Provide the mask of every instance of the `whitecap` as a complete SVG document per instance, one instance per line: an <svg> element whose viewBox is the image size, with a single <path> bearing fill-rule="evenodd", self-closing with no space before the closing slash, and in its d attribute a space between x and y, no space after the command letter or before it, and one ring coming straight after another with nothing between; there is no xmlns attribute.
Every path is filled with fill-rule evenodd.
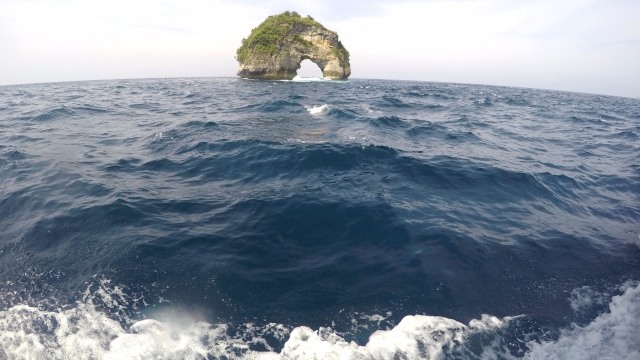
<svg viewBox="0 0 640 360"><path fill-rule="evenodd" d="M313 115L319 115L324 113L328 111L329 109L329 105L327 104L322 104L324 105L320 105L306 106L305 107L310 114Z"/></svg>

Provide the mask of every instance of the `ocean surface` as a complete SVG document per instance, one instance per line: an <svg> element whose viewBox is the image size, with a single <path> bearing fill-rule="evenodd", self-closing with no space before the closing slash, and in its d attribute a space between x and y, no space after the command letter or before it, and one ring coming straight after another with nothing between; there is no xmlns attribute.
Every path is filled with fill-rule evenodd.
<svg viewBox="0 0 640 360"><path fill-rule="evenodd" d="M54 83L0 87L0 359L640 359L640 99L480 85L371 80L329 81L249 81L236 78L192 78Z"/></svg>

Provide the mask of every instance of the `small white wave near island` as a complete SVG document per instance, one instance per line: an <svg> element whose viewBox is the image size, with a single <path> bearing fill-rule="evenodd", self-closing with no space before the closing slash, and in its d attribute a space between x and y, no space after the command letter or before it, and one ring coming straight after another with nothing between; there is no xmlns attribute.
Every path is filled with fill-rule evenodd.
<svg viewBox="0 0 640 360"><path fill-rule="evenodd" d="M310 77L296 76L290 81L295 82L328 82L333 81L333 80L322 77Z"/></svg>
<svg viewBox="0 0 640 360"><path fill-rule="evenodd" d="M119 299L125 301L118 286L110 288L104 286L73 308L55 311L45 311L33 306L17 305L0 312L0 358L15 359L178 359L224 358L234 359L443 359L469 356L482 359L517 358L509 353L500 334L516 317L499 318L488 315L470 321L468 325L444 317L420 315L408 315L393 328L374 332L364 346L346 340L330 328L312 329L303 325L292 329L280 324L271 324L261 327L245 324L241 336L228 335L228 324L213 325L182 314L178 316L173 312L153 314L160 320L153 319L117 321L100 311L94 303L102 303L117 308ZM640 359L640 327L636 326L640 315L640 285L636 282L627 282L620 287L622 293L611 298L608 311L601 314L584 327L575 325L562 331L558 340L540 343L533 341L526 344L528 351L524 354L523 359ZM267 344L266 337L286 340L281 352L277 352ZM483 343L478 355L477 337L491 339ZM250 350L257 345L266 350L261 351Z"/></svg>

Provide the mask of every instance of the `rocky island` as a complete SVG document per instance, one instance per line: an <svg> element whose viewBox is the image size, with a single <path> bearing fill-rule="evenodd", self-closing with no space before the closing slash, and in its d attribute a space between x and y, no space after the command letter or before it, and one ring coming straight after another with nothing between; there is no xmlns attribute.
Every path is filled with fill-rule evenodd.
<svg viewBox="0 0 640 360"><path fill-rule="evenodd" d="M317 65L322 71L324 77L333 80L347 79L351 73L349 58L349 53L339 40L336 32L329 30L309 16L303 17L297 13L288 11L281 14L270 16L261 24L252 30L248 38L242 40L242 46L237 50L236 58L240 65L238 76L249 79L284 80L290 80L295 77L302 61L308 59Z"/></svg>

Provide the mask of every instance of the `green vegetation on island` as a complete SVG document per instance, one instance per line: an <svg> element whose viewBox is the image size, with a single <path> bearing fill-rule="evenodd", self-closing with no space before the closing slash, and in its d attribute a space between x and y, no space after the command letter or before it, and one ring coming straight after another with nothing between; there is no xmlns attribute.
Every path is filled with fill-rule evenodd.
<svg viewBox="0 0 640 360"><path fill-rule="evenodd" d="M279 46L287 36L294 25L301 24L317 27L335 34L335 32L329 30L310 16L303 17L294 11L287 11L280 14L270 16L262 23L257 27L252 30L248 38L242 39L242 43L241 47L237 49L236 58L241 63L245 62L250 52L257 54L273 55L279 48ZM338 57L348 60L349 53L340 42L337 47L333 50ZM296 34L293 39L301 44L307 46L313 46L311 42Z"/></svg>

